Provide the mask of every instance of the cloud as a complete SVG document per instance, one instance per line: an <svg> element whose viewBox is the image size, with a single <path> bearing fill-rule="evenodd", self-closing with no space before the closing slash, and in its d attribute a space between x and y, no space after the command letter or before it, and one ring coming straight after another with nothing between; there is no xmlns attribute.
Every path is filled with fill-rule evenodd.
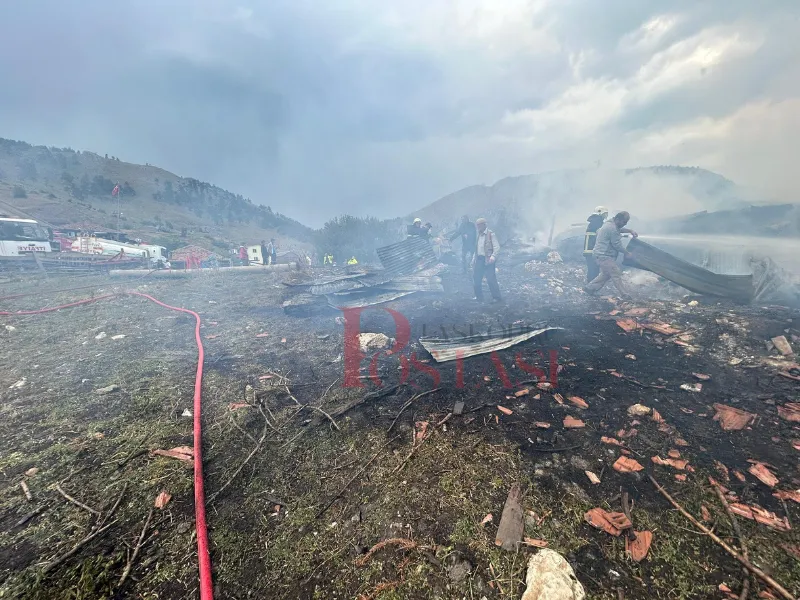
<svg viewBox="0 0 800 600"><path fill-rule="evenodd" d="M219 184L314 225L341 212L386 216L404 214L458 188L511 175L596 164L630 167L666 163L708 167L777 200L791 199L789 158L798 154L797 118L800 5L789 0L758 5L742 0L661 3L650 0L599 3L592 0L467 0L463 2L267 0L86 1L33 0L15 4L0 24L0 135L40 143L83 148L152 164Z"/></svg>

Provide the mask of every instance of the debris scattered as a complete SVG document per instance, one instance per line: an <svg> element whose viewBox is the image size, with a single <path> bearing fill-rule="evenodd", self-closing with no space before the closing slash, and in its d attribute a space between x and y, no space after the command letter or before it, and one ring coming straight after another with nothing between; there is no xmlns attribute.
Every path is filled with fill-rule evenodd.
<svg viewBox="0 0 800 600"><path fill-rule="evenodd" d="M589 479L592 484L597 485L601 483L601 481L599 477L594 473L590 471L586 470L585 473Z"/></svg>
<svg viewBox="0 0 800 600"><path fill-rule="evenodd" d="M551 424L547 422L542 422L538 421L534 423L535 427L539 428L540 429L549 429L551 426Z"/></svg>
<svg viewBox="0 0 800 600"><path fill-rule="evenodd" d="M726 405L715 403L713 406L716 412L714 420L719 422L722 429L726 431L736 431L741 430L748 426L753 424L756 418L756 415L737 408Z"/></svg>
<svg viewBox="0 0 800 600"><path fill-rule="evenodd" d="M794 353L792 348L790 344L787 340L785 336L781 335L770 339L771 341L780 354L784 356L788 356Z"/></svg>
<svg viewBox="0 0 800 600"><path fill-rule="evenodd" d="M781 531L790 531L791 527L786 516L781 520L776 514L756 505L748 505L741 503L730 503L731 510L738 516L749 519L776 530Z"/></svg>
<svg viewBox="0 0 800 600"><path fill-rule="evenodd" d="M502 514L495 540L495 545L499 546L503 549L509 551L516 551L518 543L522 541L524 529L523 510L521 504L521 500L522 494L520 485L515 483L509 491L505 505Z"/></svg>
<svg viewBox="0 0 800 600"><path fill-rule="evenodd" d="M120 390L120 385L113 384L106 387L100 388L95 390L95 393L99 395L106 395Z"/></svg>
<svg viewBox="0 0 800 600"><path fill-rule="evenodd" d="M680 388L685 391L697 393L702 391L702 383L694 383L692 384L680 384Z"/></svg>
<svg viewBox="0 0 800 600"><path fill-rule="evenodd" d="M24 474L28 477L32 477L36 475L39 471L40 470L36 467L29 468L31 469L26 470Z"/></svg>
<svg viewBox="0 0 800 600"><path fill-rule="evenodd" d="M618 440L614 438L605 436L602 436L600 440L601 442L606 444L619 446L623 446L624 444Z"/></svg>
<svg viewBox="0 0 800 600"><path fill-rule="evenodd" d="M790 500L800 504L800 489L790 491L778 491L772 495L781 500Z"/></svg>
<svg viewBox="0 0 800 600"><path fill-rule="evenodd" d="M514 393L514 396L518 398L529 394L530 393L530 389L529 388L525 388Z"/></svg>
<svg viewBox="0 0 800 600"><path fill-rule="evenodd" d="M521 600L584 600L586 596L583 587L577 578L572 568L565 558L555 551L548 549L542 549L529 560L526 578L526 589Z"/></svg>
<svg viewBox="0 0 800 600"><path fill-rule="evenodd" d="M688 461L680 459L673 458L663 459L658 456L653 456L651 460L654 464L662 466L671 466L679 470L685 470L688 464Z"/></svg>
<svg viewBox="0 0 800 600"><path fill-rule="evenodd" d="M493 521L493 515L489 512L482 520L480 524L483 526Z"/></svg>
<svg viewBox="0 0 800 600"><path fill-rule="evenodd" d="M229 403L229 409L230 411L234 411L239 409L246 408L250 407L250 404L246 403Z"/></svg>
<svg viewBox="0 0 800 600"><path fill-rule="evenodd" d="M623 330L628 333L636 331L639 327L639 325L635 319L628 319L625 318L621 319L617 319L616 324Z"/></svg>
<svg viewBox="0 0 800 600"><path fill-rule="evenodd" d="M648 415L651 411L651 409L641 404L634 404L627 409L628 416L643 416Z"/></svg>
<svg viewBox="0 0 800 600"><path fill-rule="evenodd" d="M156 498L154 503L154 507L159 509L163 509L167 505L171 499L171 495L165 491L161 491Z"/></svg>
<svg viewBox="0 0 800 600"><path fill-rule="evenodd" d="M629 458L624 456L620 456L614 464L613 467L615 470L621 473L628 473L637 472L643 470L644 468L641 464L634 459Z"/></svg>
<svg viewBox="0 0 800 600"><path fill-rule="evenodd" d="M118 334L110 337L111 340L120 340L125 338L127 336L124 334Z"/></svg>
<svg viewBox="0 0 800 600"><path fill-rule="evenodd" d="M558 393L554 393L553 396L554 400L560 405L564 405L564 399L562 395Z"/></svg>
<svg viewBox="0 0 800 600"><path fill-rule="evenodd" d="M504 414L508 416L512 415L513 411L503 406L498 404L497 409Z"/></svg>
<svg viewBox="0 0 800 600"><path fill-rule="evenodd" d="M96 335L95 338L97 340L101 340L107 337L107 336L106 332L102 331Z"/></svg>
<svg viewBox="0 0 800 600"><path fill-rule="evenodd" d="M633 354L626 354L625 357L626 358L630 360L637 360L636 356Z"/></svg>
<svg viewBox="0 0 800 600"><path fill-rule="evenodd" d="M707 381L711 379L711 376L706 374L698 373L692 373L692 375L696 378L701 381Z"/></svg>
<svg viewBox="0 0 800 600"><path fill-rule="evenodd" d="M618 512L610 513L599 507L596 507L585 513L584 518L586 522L598 529L602 530L611 535L617 537L626 529L632 526L631 522L625 514Z"/></svg>
<svg viewBox="0 0 800 600"><path fill-rule="evenodd" d="M193 462L193 448L186 446L182 446L167 450L160 449L152 450L150 454L172 458L188 462Z"/></svg>
<svg viewBox="0 0 800 600"><path fill-rule="evenodd" d="M576 396L569 396L568 399L572 404L580 408L584 409L588 409L589 407L588 403L580 397Z"/></svg>
<svg viewBox="0 0 800 600"><path fill-rule="evenodd" d="M548 546L548 542L544 540L537 539L526 537L524 537L522 543L528 546L538 548L545 548Z"/></svg>
<svg viewBox="0 0 800 600"><path fill-rule="evenodd" d="M582 420L574 418L568 415L564 418L563 422L563 426L568 429L574 429L581 428L585 427L585 423Z"/></svg>
<svg viewBox="0 0 800 600"><path fill-rule="evenodd" d="M773 488L778 482L777 478L767 467L763 462L755 462L748 470L748 472L769 487Z"/></svg>
<svg viewBox="0 0 800 600"><path fill-rule="evenodd" d="M25 496L28 501L32 501L33 499L32 495L26 482L21 480L20 485L20 486Z"/></svg>
<svg viewBox="0 0 800 600"><path fill-rule="evenodd" d="M9 387L8 389L12 390L13 389L18 389L24 386L27 380L24 376L23 378L19 380L10 386Z"/></svg>
<svg viewBox="0 0 800 600"><path fill-rule="evenodd" d="M800 423L800 403L786 403L783 405L778 407L778 412L779 416L785 420L792 422L796 422Z"/></svg>
<svg viewBox="0 0 800 600"><path fill-rule="evenodd" d="M419 338L419 341L438 363L444 362L502 350L510 347L551 331L562 329L558 327L543 327L539 329L532 329L527 326L521 326L515 329L518 333L508 330L450 338L426 337Z"/></svg>
<svg viewBox="0 0 800 600"><path fill-rule="evenodd" d="M647 555L652 542L652 532L648 531L635 531L633 540L626 539L625 541L626 551L634 562L639 562L644 559Z"/></svg>

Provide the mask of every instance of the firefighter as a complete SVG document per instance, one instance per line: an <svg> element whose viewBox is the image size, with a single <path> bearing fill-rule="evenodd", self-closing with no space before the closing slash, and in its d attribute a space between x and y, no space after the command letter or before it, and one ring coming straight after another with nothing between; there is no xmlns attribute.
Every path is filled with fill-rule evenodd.
<svg viewBox="0 0 800 600"><path fill-rule="evenodd" d="M334 262L333 256L330 252L324 255L324 257L323 262L324 266L333 266Z"/></svg>
<svg viewBox="0 0 800 600"><path fill-rule="evenodd" d="M599 205L587 220L588 224L586 229L585 236L583 253L587 266L587 277L586 282L589 283L598 276L600 272L592 253L595 245L597 232L608 217L608 208Z"/></svg>
<svg viewBox="0 0 800 600"><path fill-rule="evenodd" d="M357 259L353 256L347 261L347 265L357 265L358 263Z"/></svg>
<svg viewBox="0 0 800 600"><path fill-rule="evenodd" d="M493 231L488 229L486 219L480 218L475 221L477 232L477 238L475 252L472 263L474 269L473 276L475 299L479 302L483 301L482 281L485 278L489 287L494 303L502 301L496 275L496 257L501 247Z"/></svg>
<svg viewBox="0 0 800 600"><path fill-rule="evenodd" d="M407 235L410 237L418 237L424 235L424 230L422 226L422 220L419 218L415 218L412 224L407 227Z"/></svg>

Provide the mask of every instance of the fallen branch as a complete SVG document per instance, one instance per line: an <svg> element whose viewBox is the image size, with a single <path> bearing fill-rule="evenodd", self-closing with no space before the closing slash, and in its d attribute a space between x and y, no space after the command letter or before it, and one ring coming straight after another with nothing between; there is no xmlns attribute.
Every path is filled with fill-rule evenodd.
<svg viewBox="0 0 800 600"><path fill-rule="evenodd" d="M357 406L369 400L379 399L380 398L391 394L398 390L401 386L399 385L394 385L382 390L378 390L367 394L360 398L350 401L343 406L331 412L333 417L340 417Z"/></svg>
<svg viewBox="0 0 800 600"><path fill-rule="evenodd" d="M140 550L147 530L153 516L154 508L151 507L134 549L127 562L126 566L116 587L121 587L124 583L131 571Z"/></svg>
<svg viewBox="0 0 800 600"><path fill-rule="evenodd" d="M395 545L400 547L404 550L409 550L417 548L418 544L411 540L404 538L389 538L377 543L362 557L361 557L355 561L356 566L363 567L375 553L390 545Z"/></svg>
<svg viewBox="0 0 800 600"><path fill-rule="evenodd" d="M56 484L55 488L66 500L87 511L99 517L101 516L100 511L98 511L77 500L65 492L60 486L60 484Z"/></svg>
<svg viewBox="0 0 800 600"><path fill-rule="evenodd" d="M315 519L319 519L343 494L352 483L369 467L387 446L399 438L399 434L387 442L377 451L367 463L358 470L327 504L319 511L315 517Z"/></svg>
<svg viewBox="0 0 800 600"><path fill-rule="evenodd" d="M313 409L320 412L321 413L329 420L337 431L341 431L338 425L331 415L326 412L321 408L316 406L312 406Z"/></svg>
<svg viewBox="0 0 800 600"><path fill-rule="evenodd" d="M436 388L419 394L412 396L403 406L399 412L395 417L391 424L387 430L387 433L390 433L399 418L404 412L408 408L417 400L422 397L437 391L441 388Z"/></svg>
<svg viewBox="0 0 800 600"><path fill-rule="evenodd" d="M32 501L33 499L32 495L25 481L21 481L20 486L25 496L28 501Z"/></svg>
<svg viewBox="0 0 800 600"><path fill-rule="evenodd" d="M648 475L649 479L653 482L659 492L682 514L700 530L707 535L747 569L771 587L787 600L795 600L795 598L780 584L737 552L710 530L704 526L693 516L675 501L669 494L655 479L652 475Z"/></svg>
<svg viewBox="0 0 800 600"><path fill-rule="evenodd" d="M128 486L128 482L125 482L121 491L115 503L112 507L102 518L99 525L102 526L107 520L113 516L120 504L123 498Z"/></svg>
<svg viewBox="0 0 800 600"><path fill-rule="evenodd" d="M22 527L32 519L43 512L47 509L47 505L43 505L28 513L21 518L15 525L15 527Z"/></svg>
<svg viewBox="0 0 800 600"><path fill-rule="evenodd" d="M745 559L749 560L749 555L747 547L736 516L731 509L721 489L717 485L713 485L716 492L728 515L738 539L742 555ZM746 568L743 568L743 579L742 590L740 596L740 600L746 600L749 594L750 584L749 577L749 573Z"/></svg>
<svg viewBox="0 0 800 600"><path fill-rule="evenodd" d="M414 445L411 451L407 456L391 473L397 473L402 470L407 463L413 456L416 452L418 448L422 446L427 439L429 439L430 434L425 437L418 443Z"/></svg>
<svg viewBox="0 0 800 600"><path fill-rule="evenodd" d="M260 449L267 435L268 426L271 426L268 419L259 406L262 415L265 421L261 436L251 452L233 473L226 483L208 498L208 503L213 502L232 482L253 457Z"/></svg>
<svg viewBox="0 0 800 600"><path fill-rule="evenodd" d="M82 547L103 534L118 521L113 520L102 528L98 529L75 544L72 549L52 561L45 566L42 573L46 574L78 552Z"/></svg>

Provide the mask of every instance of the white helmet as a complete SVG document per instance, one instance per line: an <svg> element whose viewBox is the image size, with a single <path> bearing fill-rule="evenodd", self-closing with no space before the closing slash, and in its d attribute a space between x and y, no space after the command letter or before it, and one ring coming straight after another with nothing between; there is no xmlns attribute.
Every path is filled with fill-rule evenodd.
<svg viewBox="0 0 800 600"><path fill-rule="evenodd" d="M418 224L417 223L421 224L422 222L421 218L415 218L413 221L414 224Z"/></svg>
<svg viewBox="0 0 800 600"><path fill-rule="evenodd" d="M607 208L603 206L597 206L595 209L594 213L600 215L607 215L609 212L608 208Z"/></svg>

